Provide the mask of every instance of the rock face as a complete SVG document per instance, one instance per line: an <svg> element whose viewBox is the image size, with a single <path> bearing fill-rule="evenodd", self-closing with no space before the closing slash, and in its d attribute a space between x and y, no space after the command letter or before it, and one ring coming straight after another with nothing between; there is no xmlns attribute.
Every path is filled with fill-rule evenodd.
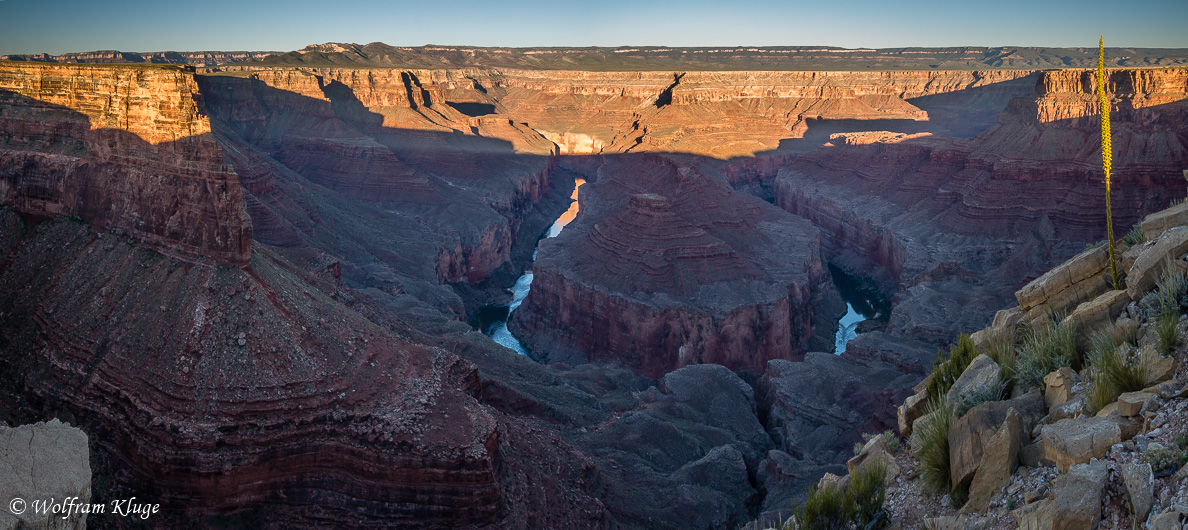
<svg viewBox="0 0 1188 530"><path fill-rule="evenodd" d="M1066 472L1073 465L1087 463L1093 458L1101 458L1110 446L1121 441L1122 432L1117 424L1105 418L1097 417L1073 419L1063 419L1041 428L1040 435L1036 443L1041 448L1044 457L1055 464L1062 472Z"/></svg>
<svg viewBox="0 0 1188 530"><path fill-rule="evenodd" d="M1095 527L1100 520L1101 500L1110 474L1106 462L1100 461L1092 464L1085 463L1074 466L1056 480L1053 489L1054 504L1052 522L1052 529L1069 530Z"/></svg>
<svg viewBox="0 0 1188 530"><path fill-rule="evenodd" d="M895 405L910 394L910 386L916 379L885 367L870 368L853 365L835 355L810 352L802 363L773 359L757 384L759 407L774 441L792 456L819 462L840 462L846 460L854 443L861 440L859 433L884 431L895 427Z"/></svg>
<svg viewBox="0 0 1188 530"><path fill-rule="evenodd" d="M554 361L586 361L618 362L652 378L688 364L715 363L760 374L769 359L800 359L815 331L813 324L814 305L833 292L818 252L819 234L806 222L784 214L752 197L733 192L722 183L659 157L607 161L599 170L597 180L581 188L579 218L556 238L541 242L531 292L513 316L513 330L538 358Z"/></svg>
<svg viewBox="0 0 1188 530"><path fill-rule="evenodd" d="M99 228L125 233L159 249L191 258L210 258L225 264L247 265L253 233L237 175L224 164L222 149L215 143L193 75L175 67L121 67L0 63L0 176L0 203L34 217L77 216Z"/></svg>
<svg viewBox="0 0 1188 530"><path fill-rule="evenodd" d="M83 431L56 420L12 428L0 424L0 500L5 508L0 514L0 528L9 529L31 528L60 529L86 529L88 513L79 513L74 510L53 513L37 507L34 502L62 502L69 498L79 505L90 503L92 478L87 436ZM97 500L101 505L105 500Z"/></svg>
<svg viewBox="0 0 1188 530"><path fill-rule="evenodd" d="M2 332L11 339L4 357L26 371L26 391L40 410L86 419L85 427L104 433L97 445L118 458L117 480L152 485L164 509L176 516L203 516L267 502L293 503L294 509L269 516L295 525L315 515L324 521L398 521L413 517L443 524L492 521L500 515L500 486L495 482L501 441L493 414L471 397L478 380L473 366L448 353L401 338L324 295L315 282L270 251L254 251L251 271L182 262L66 220L46 221L25 233L15 213L3 213L3 234L29 234L7 243L0 273ZM13 352L39 352L34 356L14 356Z"/></svg>
<svg viewBox="0 0 1188 530"><path fill-rule="evenodd" d="M1098 135L1090 71L1065 70L1040 73L1033 93L1013 99L989 129L965 143L933 136L864 145L839 145L805 154L782 166L773 182L776 205L807 218L822 229L825 258L859 275L879 279L886 292L897 294L886 332L939 343L964 330L984 328L996 311L1011 304L1013 292L1026 281L1085 248L1082 242L1099 240L1104 234L1104 198L1098 187L1084 184L1096 181L1100 162L1094 135ZM1188 71L1181 69L1111 71L1110 83L1115 109L1111 115L1115 134L1127 139L1114 147L1114 173L1129 183L1126 191L1117 186L1112 208L1116 226L1128 226L1183 192L1184 182L1181 172L1188 142L1181 124L1188 118Z"/></svg>

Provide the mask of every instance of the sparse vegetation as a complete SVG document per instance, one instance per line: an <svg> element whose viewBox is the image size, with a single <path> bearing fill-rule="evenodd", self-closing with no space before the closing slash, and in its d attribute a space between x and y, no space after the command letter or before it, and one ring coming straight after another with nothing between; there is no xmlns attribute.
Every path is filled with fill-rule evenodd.
<svg viewBox="0 0 1188 530"><path fill-rule="evenodd" d="M978 354L973 341L968 334L961 334L955 346L951 347L947 359L942 350L938 350L938 357L934 364L932 373L929 377L927 385L927 393L930 400L935 400L945 395L972 361Z"/></svg>
<svg viewBox="0 0 1188 530"><path fill-rule="evenodd" d="M832 529L861 528L881 528L879 520L884 519L883 504L885 500L886 467L877 463L873 463L863 467L851 476L848 486L844 489L831 484L818 489L810 488L808 497L802 505L794 511L794 517L783 525L784 530Z"/></svg>
<svg viewBox="0 0 1188 530"><path fill-rule="evenodd" d="M1091 343L1090 362L1092 369L1086 372L1089 383L1087 398L1087 405L1092 412L1096 412L1115 400L1123 393L1141 390L1147 386L1150 376L1148 367L1139 358L1134 358L1121 348L1119 337L1107 332L1101 331L1092 336Z"/></svg>
<svg viewBox="0 0 1188 530"><path fill-rule="evenodd" d="M1159 303L1158 312L1152 323L1158 338L1158 348L1161 353L1168 354L1180 343L1181 339L1178 326L1180 315L1181 303L1188 288L1188 280L1169 257L1164 263L1164 268L1158 284L1158 299Z"/></svg>
<svg viewBox="0 0 1188 530"><path fill-rule="evenodd" d="M954 408L943 395L930 402L923 421L919 422L910 440L910 447L920 464L922 482L926 488L935 493L948 493L951 489L949 449L948 435L951 425L955 419Z"/></svg>
<svg viewBox="0 0 1188 530"><path fill-rule="evenodd" d="M1077 369L1081 369L1081 361L1077 347L1077 335L1073 324L1062 322L1058 324L1050 321L1044 321L1032 326L1025 326L1022 343L1019 347L1015 380L1031 386L1040 387L1044 376L1056 369L1067 366Z"/></svg>
<svg viewBox="0 0 1188 530"><path fill-rule="evenodd" d="M1000 380L1005 383L1004 392L1009 392L1012 387L1016 376L1018 358L1014 334L1006 330L997 330L989 337L983 348L985 354L997 363L1001 369Z"/></svg>
<svg viewBox="0 0 1188 530"><path fill-rule="evenodd" d="M1145 243L1147 240L1141 229L1141 224L1136 224L1127 234L1122 237L1121 241L1128 246L1133 246Z"/></svg>
<svg viewBox="0 0 1188 530"><path fill-rule="evenodd" d="M1174 471L1179 464L1181 452L1168 448L1145 451L1140 458L1143 463L1147 463L1151 465L1152 471L1156 476L1166 475Z"/></svg>

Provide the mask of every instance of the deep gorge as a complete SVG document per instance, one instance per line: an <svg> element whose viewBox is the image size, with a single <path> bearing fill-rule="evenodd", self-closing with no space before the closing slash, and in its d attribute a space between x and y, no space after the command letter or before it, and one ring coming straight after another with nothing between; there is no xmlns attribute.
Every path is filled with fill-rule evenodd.
<svg viewBox="0 0 1188 530"><path fill-rule="evenodd" d="M956 333L983 328L1025 282L1105 236L1091 147L1096 128L1088 70L828 72L608 72L481 68L228 67L196 73L180 68L0 62L0 358L29 376L6 386L2 421L72 418L94 438L105 467L100 483L164 500L177 522L268 521L273 525L390 525L411 519L449 527L731 527L778 513L826 471L839 471L860 434L895 426L895 410ZM1112 70L1117 145L1114 215L1120 228L1184 195L1188 144L1188 69ZM482 333L528 269L533 286L507 323L532 356L514 355ZM840 356L831 354L845 304L876 292L876 314ZM559 235L540 237L575 198L580 181L580 211ZM834 270L861 280L856 298ZM676 506L665 491L689 491Z"/></svg>

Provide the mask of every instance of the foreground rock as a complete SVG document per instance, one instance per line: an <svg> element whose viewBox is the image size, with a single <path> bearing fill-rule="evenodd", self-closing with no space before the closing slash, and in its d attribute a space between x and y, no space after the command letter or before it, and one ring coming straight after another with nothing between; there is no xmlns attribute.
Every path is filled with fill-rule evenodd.
<svg viewBox="0 0 1188 530"><path fill-rule="evenodd" d="M1100 520L1101 501L1109 474L1106 462L1100 461L1092 464L1078 464L1068 469L1066 473L1058 478L1053 488L1053 497L1054 501L1052 525L1053 530L1068 530L1094 528Z"/></svg>
<svg viewBox="0 0 1188 530"><path fill-rule="evenodd" d="M1112 445L1120 442L1122 433L1117 423L1101 417L1086 417L1088 418L1062 419L1053 424L1043 426L1036 443L1042 451L1044 458L1053 463L1063 472L1067 472L1072 465L1087 463L1094 458L1101 458Z"/></svg>
<svg viewBox="0 0 1188 530"><path fill-rule="evenodd" d="M63 501L71 498L78 504L90 504L92 479L87 435L83 431L55 420L12 428L0 425L0 499L4 508L0 513L0 529L86 529L88 514L72 512L66 515L38 511L33 505L34 501Z"/></svg>

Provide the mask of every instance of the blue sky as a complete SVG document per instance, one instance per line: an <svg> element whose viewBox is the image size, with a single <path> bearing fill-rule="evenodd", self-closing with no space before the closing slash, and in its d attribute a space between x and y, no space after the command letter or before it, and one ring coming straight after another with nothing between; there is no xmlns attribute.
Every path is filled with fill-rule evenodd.
<svg viewBox="0 0 1188 530"><path fill-rule="evenodd" d="M318 42L382 42L395 45L449 44L492 46L604 46L637 45L696 46L826 45L847 47L972 46L1021 46L1094 47L1101 33L1110 47L1188 47L1188 0L1154 1L1029 1L1007 0L972 3L958 1L757 1L691 0L683 2L603 0L420 1L416 2L271 0L207 1L0 0L0 54L83 51L117 49L125 51L206 50L293 50Z"/></svg>

